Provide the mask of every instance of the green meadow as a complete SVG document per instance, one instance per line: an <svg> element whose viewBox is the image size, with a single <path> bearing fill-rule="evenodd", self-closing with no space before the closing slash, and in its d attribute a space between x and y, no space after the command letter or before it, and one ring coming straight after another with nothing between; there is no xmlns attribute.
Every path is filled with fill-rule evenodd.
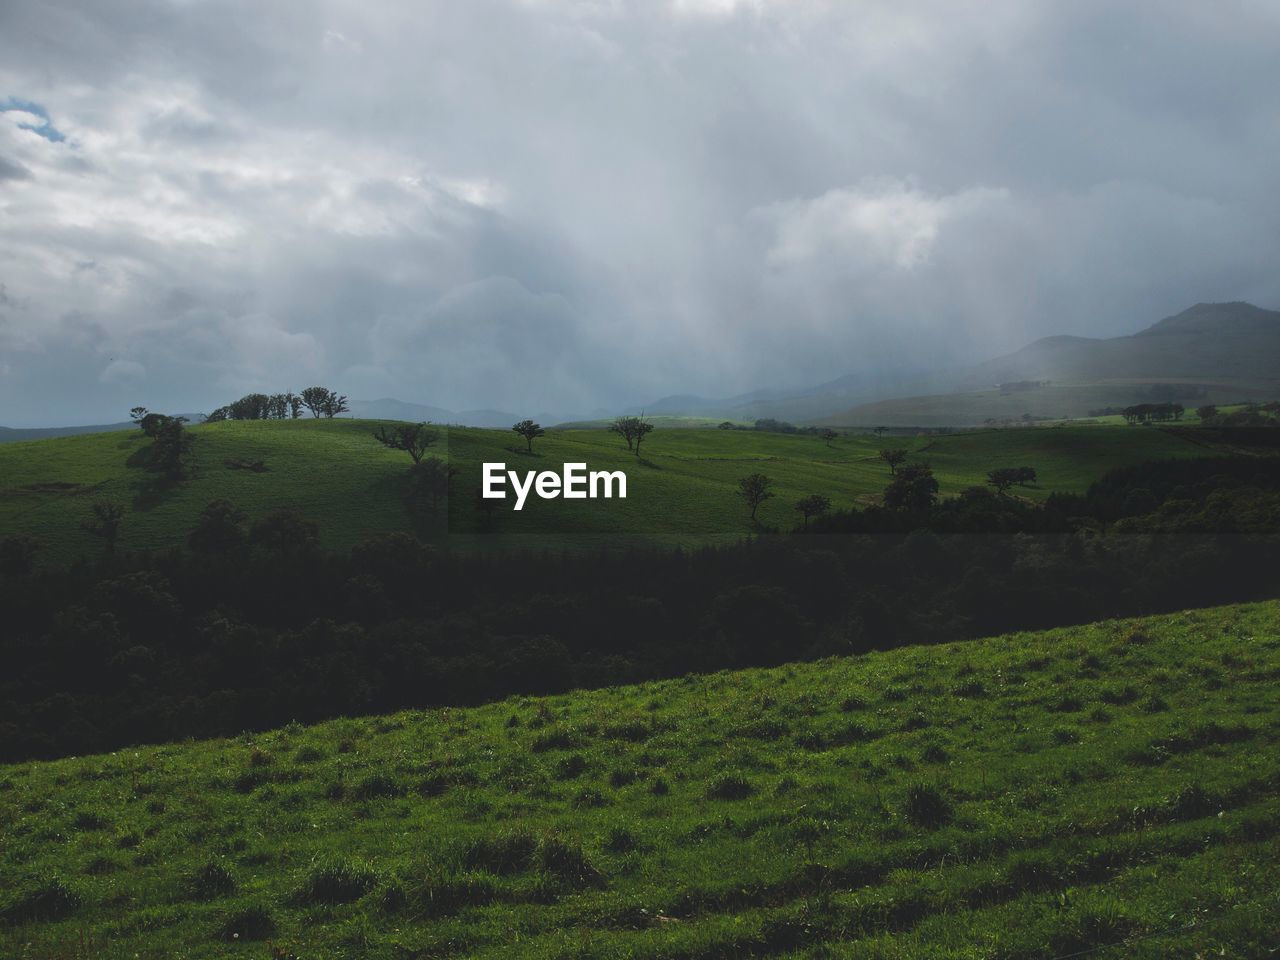
<svg viewBox="0 0 1280 960"><path fill-rule="evenodd" d="M829 444L814 436L733 430L658 428L646 440L637 458L618 437L604 430L551 430L526 453L524 441L508 431L443 427L433 454L447 457L457 469L446 529L475 544L526 543L541 550L630 536L679 545L734 542L762 528L792 529L798 522L794 501L815 492L829 497L836 508L876 502L890 475L875 453L882 447L903 447L932 465L945 497L983 480L995 467L1029 465L1038 469L1038 483L1017 493L1038 501L1053 491L1081 491L1111 468L1155 459L1203 455L1206 449L1161 428L1063 425L908 437L845 434ZM149 440L136 431L0 444L0 529L40 540L43 563L66 563L102 549L82 527L95 500L116 501L127 509L118 545L121 551L161 550L181 544L206 503L226 498L255 520L278 508L291 508L319 524L324 546L344 550L365 537L411 527L404 499L409 457L381 446L370 436L378 423L337 419L228 422L194 426L193 468L187 480L171 484L148 468ZM503 461L513 470L559 470L564 462L586 462L590 469L626 471L628 499L604 501L530 500L519 514L502 502L489 516L477 508L481 463ZM755 525L735 493L739 478L758 471L773 479L776 496L762 505ZM245 468L261 460L262 470Z"/></svg>
<svg viewBox="0 0 1280 960"><path fill-rule="evenodd" d="M614 958L847 957L851 958L1258 957L1275 947L1280 904L1280 705L1273 692L1280 665L1280 604L1272 601L747 671L450 709L344 719L239 737L0 767L0 955L17 958L410 958L479 957Z"/></svg>

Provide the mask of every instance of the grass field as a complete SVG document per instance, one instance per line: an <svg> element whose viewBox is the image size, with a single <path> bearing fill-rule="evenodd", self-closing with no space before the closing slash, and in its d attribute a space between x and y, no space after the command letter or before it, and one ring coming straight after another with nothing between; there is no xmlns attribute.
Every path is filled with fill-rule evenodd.
<svg viewBox="0 0 1280 960"><path fill-rule="evenodd" d="M656 429L637 460L617 436L602 430L549 431L528 455L520 439L507 431L455 428L444 430L437 451L459 468L448 529L474 543L525 542L540 549L632 535L684 545L735 541L757 529L735 492L738 478L759 471L774 479L777 496L760 507L759 523L788 530L797 524L794 501L813 492L828 496L836 507L876 502L888 479L888 469L875 456L881 446L905 447L932 464L945 496L982 481L993 466L1033 465L1039 472L1039 484L1019 493L1038 500L1052 491L1081 491L1110 468L1152 459L1204 455L1205 449L1160 429L1058 426L900 438L851 433L827 445L818 437L748 431ZM181 544L206 503L227 498L255 519L279 507L291 507L319 523L324 546L344 550L365 536L405 529L408 517L402 498L409 459L374 442L371 422L344 420L230 422L195 426L194 474L181 484L166 484L145 466L149 441L136 430L0 445L0 534L27 534L43 542L42 563L65 563L102 548L82 527L94 500L116 500L128 509L120 539L120 550L161 549ZM603 501L530 500L518 515L502 504L488 520L475 507L482 461L505 461L515 471L557 469L566 461L585 461L591 468L627 471L628 499ZM227 467L228 460L263 460L264 472Z"/></svg>
<svg viewBox="0 0 1280 960"><path fill-rule="evenodd" d="M1280 942L1280 604L1267 602L736 673L455 709L336 721L243 737L0 768L0 953L7 957L617 957L717 958L747 956L1051 958L1090 953L1098 957L1261 956Z"/></svg>

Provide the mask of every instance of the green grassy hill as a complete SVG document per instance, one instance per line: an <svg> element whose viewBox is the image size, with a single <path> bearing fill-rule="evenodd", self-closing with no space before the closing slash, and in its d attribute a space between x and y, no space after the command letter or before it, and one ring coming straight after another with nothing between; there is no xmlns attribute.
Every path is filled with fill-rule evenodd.
<svg viewBox="0 0 1280 960"><path fill-rule="evenodd" d="M0 767L0 948L5 957L326 957L661 957L691 960L758 955L861 957L1263 956L1276 945L1280 889L1280 603L1268 602L833 660L490 705L298 726L240 738Z"/></svg>
<svg viewBox="0 0 1280 960"><path fill-rule="evenodd" d="M760 523L789 529L797 523L794 501L813 492L827 495L837 507L875 501L889 478L887 469L875 456L880 446L906 447L933 465L945 496L982 482L992 467L1030 464L1039 470L1039 484L1019 493L1039 500L1053 491L1081 491L1112 467L1161 458L1203 455L1206 449L1159 429L1082 426L968 432L936 437L843 436L828 446L818 437L747 431L656 429L637 460L617 436L602 430L551 430L526 454L523 442L508 431L450 428L434 449L460 469L447 522L452 535L486 534L482 542L508 541L542 547L634 535L681 544L732 542L755 530L735 492L739 477L760 471L773 478L777 495L759 510ZM324 546L344 550L365 536L405 529L409 522L403 499L408 456L383 448L371 438L375 422L346 420L224 422L193 427L195 468L190 480L170 485L147 468L149 441L136 430L0 445L0 533L30 535L44 543L43 562L66 562L102 549L82 527L95 499L116 500L128 509L119 543L122 550L160 549L181 544L202 508L213 499L226 498L256 519L277 508L291 507L319 523ZM517 471L559 469L565 461L586 462L591 469L626 470L629 484L626 501L530 501L518 515L502 504L488 521L475 507L482 462L501 460ZM228 462L263 460L263 472L229 467Z"/></svg>

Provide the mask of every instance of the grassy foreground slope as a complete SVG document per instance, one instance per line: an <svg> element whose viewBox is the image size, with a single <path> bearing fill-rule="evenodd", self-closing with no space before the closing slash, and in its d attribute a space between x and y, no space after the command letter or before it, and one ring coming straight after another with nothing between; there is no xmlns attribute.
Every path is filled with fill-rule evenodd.
<svg viewBox="0 0 1280 960"><path fill-rule="evenodd" d="M7 957L732 957L755 955L855 957L1055 957L1261 956L1276 946L1280 926L1280 605L1275 601L834 660L449 710L345 720L223 740L0 768L0 953Z"/></svg>
<svg viewBox="0 0 1280 960"><path fill-rule="evenodd" d="M796 524L795 500L813 493L826 494L837 508L877 499L888 479L888 469L875 456L880 447L905 447L934 466L944 497L981 482L992 467L1030 465L1039 469L1039 485L1019 492L1038 500L1053 491L1081 491L1112 467L1170 457L1203 455L1206 449L1160 429L1085 427L985 430L938 437L843 436L828 446L818 437L746 431L659 429L644 443L642 459L632 455L618 437L603 430L554 430L536 442L532 456L510 431L450 428L433 450L460 468L448 520L451 533L535 534L538 546L554 545L556 536L640 534L682 543L731 542L755 530L735 492L739 478L760 471L773 478L777 496L760 507L759 522L787 530ZM344 420L230 422L195 426L194 475L179 484L168 484L148 468L149 442L138 430L0 445L0 535L25 534L42 541L44 562L66 562L102 548L82 527L94 499L115 500L128 508L118 547L126 552L180 545L206 503L224 497L256 519L277 508L290 507L319 523L323 545L344 550L366 536L406 529L409 519L403 499L409 458L380 446L371 436L375 422ZM629 485L627 501L530 501L519 515L501 505L487 521L475 507L482 462L503 461L516 471L559 469L564 462L586 462L591 469L626 470ZM264 472L228 466L228 462L264 461Z"/></svg>

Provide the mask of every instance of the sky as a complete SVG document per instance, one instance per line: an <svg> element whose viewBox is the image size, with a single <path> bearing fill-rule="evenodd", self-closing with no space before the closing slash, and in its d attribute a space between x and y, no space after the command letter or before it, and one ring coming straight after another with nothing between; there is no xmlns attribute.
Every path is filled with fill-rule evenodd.
<svg viewBox="0 0 1280 960"><path fill-rule="evenodd" d="M1280 5L1270 0L996 0L976 5L937 0L480 0L427 2L204 0L10 0L0 5L0 424L22 426L121 421L131 406L199 413L245 393L326 384L356 399L391 397L448 408L585 415L680 393L725 396L761 388L799 387L848 374L877 379L989 358L1046 335L1122 336L1199 301L1242 300L1280 308Z"/></svg>

